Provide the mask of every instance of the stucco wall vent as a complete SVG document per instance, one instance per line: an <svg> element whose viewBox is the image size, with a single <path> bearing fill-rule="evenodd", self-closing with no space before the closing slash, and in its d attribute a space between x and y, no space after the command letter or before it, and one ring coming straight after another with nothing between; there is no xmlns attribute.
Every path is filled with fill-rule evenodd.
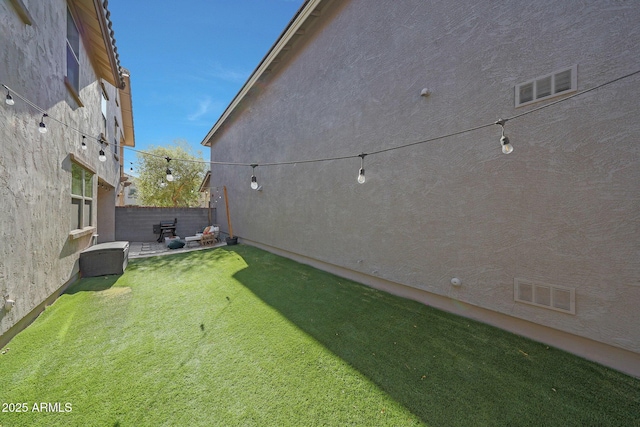
<svg viewBox="0 0 640 427"><path fill-rule="evenodd" d="M554 285L532 282L527 280L515 278L514 281L514 301L564 312L566 313L575 314L575 289L571 288Z"/></svg>
<svg viewBox="0 0 640 427"><path fill-rule="evenodd" d="M522 83L515 86L515 106L518 107L526 105L557 96L568 94L577 91L577 65L572 66Z"/></svg>

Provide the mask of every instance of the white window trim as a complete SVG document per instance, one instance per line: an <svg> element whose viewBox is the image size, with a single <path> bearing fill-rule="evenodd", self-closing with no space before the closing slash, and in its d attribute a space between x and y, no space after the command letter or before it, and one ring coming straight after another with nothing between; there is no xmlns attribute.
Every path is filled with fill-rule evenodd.
<svg viewBox="0 0 640 427"><path fill-rule="evenodd" d="M517 108L529 105L546 100L570 94L577 91L577 64L573 65L542 76L540 76L522 83L517 84L515 87L515 107ZM569 70L571 71L571 76L570 89L560 92L556 92L555 87L555 76ZM536 98L536 82L548 77L551 77L552 81L552 90L550 95ZM532 100L524 102L520 102L520 88L528 84L532 84L534 97Z"/></svg>
<svg viewBox="0 0 640 427"><path fill-rule="evenodd" d="M65 85L72 96L77 103L79 107L85 107L79 95L80 85L80 52L82 44L79 27L69 7L67 7L68 14L67 15L67 20L70 17L78 33L78 52L75 52L68 39L68 34L65 34L65 43L66 47L65 52L65 59L66 65L64 81ZM77 63L77 79L78 77L77 88L74 82L72 82L68 75L69 73L68 54L69 50Z"/></svg>
<svg viewBox="0 0 640 427"><path fill-rule="evenodd" d="M76 229L71 230L69 233L70 239L76 239L94 233L97 228L94 222L94 214L97 200L95 196L86 197L84 173L88 172L92 174L94 179L97 175L94 169L87 166L85 162L81 161L72 155L70 157L73 164L75 164L81 168L83 172L82 183L83 186L82 195L77 195L70 192L71 199L81 200L81 207L80 211L81 219L81 224L85 224L84 211L85 200L91 200L91 218L89 218L89 225ZM92 187L91 191L92 195L95 194L95 188L94 181L92 178Z"/></svg>
<svg viewBox="0 0 640 427"><path fill-rule="evenodd" d="M107 127L108 123L107 117L108 111L108 105L106 93L102 91L101 94L101 109L103 130L105 139L108 139L108 131Z"/></svg>
<svg viewBox="0 0 640 427"><path fill-rule="evenodd" d="M122 136L122 131L120 127L118 122L117 117L114 116L114 138L113 153L115 160L119 162L119 154L118 150L121 144Z"/></svg>

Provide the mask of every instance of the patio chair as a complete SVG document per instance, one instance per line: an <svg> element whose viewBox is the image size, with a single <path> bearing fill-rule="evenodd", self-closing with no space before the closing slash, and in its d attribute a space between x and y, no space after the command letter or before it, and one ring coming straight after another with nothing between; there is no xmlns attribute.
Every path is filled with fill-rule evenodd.
<svg viewBox="0 0 640 427"><path fill-rule="evenodd" d="M210 245L214 244L219 241L219 231L220 229L218 225L214 225L205 228L203 232L202 237L200 241L201 245Z"/></svg>

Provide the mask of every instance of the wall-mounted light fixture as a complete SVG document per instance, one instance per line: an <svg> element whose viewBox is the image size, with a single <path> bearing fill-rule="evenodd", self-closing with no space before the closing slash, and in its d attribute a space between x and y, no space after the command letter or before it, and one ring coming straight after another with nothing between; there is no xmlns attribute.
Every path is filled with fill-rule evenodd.
<svg viewBox="0 0 640 427"><path fill-rule="evenodd" d="M6 312L10 312L15 304L15 301L11 299L9 299L9 295L6 295L4 298L4 302L3 307L5 311Z"/></svg>

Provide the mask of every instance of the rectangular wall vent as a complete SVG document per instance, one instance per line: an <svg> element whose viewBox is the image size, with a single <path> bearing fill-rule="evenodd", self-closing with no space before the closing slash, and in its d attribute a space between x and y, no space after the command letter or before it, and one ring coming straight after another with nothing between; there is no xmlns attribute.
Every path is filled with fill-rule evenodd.
<svg viewBox="0 0 640 427"><path fill-rule="evenodd" d="M575 288L571 288L534 282L516 278L514 281L514 301L524 303L559 311L572 314L575 314Z"/></svg>
<svg viewBox="0 0 640 427"><path fill-rule="evenodd" d="M557 96L568 94L577 91L577 65L572 66L528 81L515 86L515 107L519 107Z"/></svg>

